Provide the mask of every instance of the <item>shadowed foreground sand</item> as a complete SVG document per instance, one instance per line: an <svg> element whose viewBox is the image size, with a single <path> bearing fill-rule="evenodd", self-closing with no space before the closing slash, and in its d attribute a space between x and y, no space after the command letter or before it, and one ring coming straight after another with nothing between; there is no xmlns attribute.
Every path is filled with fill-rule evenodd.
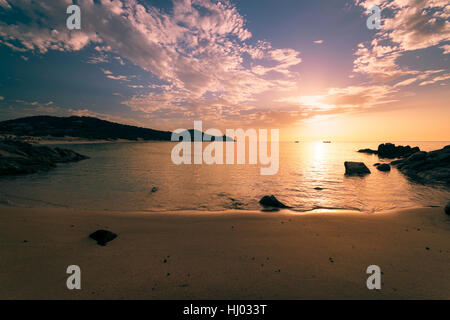
<svg viewBox="0 0 450 320"><path fill-rule="evenodd" d="M66 209L29 209L0 207L0 299L314 299L321 298L354 299L429 298L450 299L450 218L445 215L441 207L375 214L340 212L305 214L230 211L210 214L196 212L152 214L138 213L83 212ZM73 264L80 265L82 272L82 290L69 291L66 287L66 267ZM373 264L380 265L382 272L382 290L369 291L366 287L366 267ZM120 234L117 239L102 248L87 236L101 227Z"/></svg>

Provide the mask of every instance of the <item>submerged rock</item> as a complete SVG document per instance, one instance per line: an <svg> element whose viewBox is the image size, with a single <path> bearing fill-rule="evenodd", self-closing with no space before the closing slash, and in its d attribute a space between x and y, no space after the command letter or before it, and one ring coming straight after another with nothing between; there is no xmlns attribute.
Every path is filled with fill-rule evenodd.
<svg viewBox="0 0 450 320"><path fill-rule="evenodd" d="M362 149L358 150L359 153L374 154L378 154L378 151L376 150L371 150L373 149L365 148L367 149Z"/></svg>
<svg viewBox="0 0 450 320"><path fill-rule="evenodd" d="M98 242L96 243L102 246L105 246L107 242L109 242L113 240L117 237L117 234L114 233L107 230L98 230L88 236Z"/></svg>
<svg viewBox="0 0 450 320"><path fill-rule="evenodd" d="M259 202L262 206L266 207L283 208L288 208L288 206L287 206L281 202L273 195L269 196L264 196Z"/></svg>
<svg viewBox="0 0 450 320"><path fill-rule="evenodd" d="M371 172L363 162L346 162L344 163L345 167L346 171L345 170L345 175L361 175L370 174Z"/></svg>
<svg viewBox="0 0 450 320"><path fill-rule="evenodd" d="M381 165L377 166L377 169L381 171L386 172L391 170L391 168L389 164L379 164Z"/></svg>

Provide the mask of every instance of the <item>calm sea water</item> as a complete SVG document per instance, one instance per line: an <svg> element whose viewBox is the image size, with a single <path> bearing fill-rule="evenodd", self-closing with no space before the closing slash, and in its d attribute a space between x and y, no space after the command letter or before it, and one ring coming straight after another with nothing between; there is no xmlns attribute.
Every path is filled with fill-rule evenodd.
<svg viewBox="0 0 450 320"><path fill-rule="evenodd" d="M379 172L372 165L380 161L377 156L361 154L355 151L361 148L377 148L379 143L373 142L325 144L321 142L280 143L280 166L278 174L273 176L261 176L258 165L173 165L170 156L174 143L162 142L141 143L80 144L64 146L89 156L89 160L60 166L48 172L0 179L0 203L16 206L59 206L83 209L131 211L222 210L233 208L245 210L260 209L259 200L263 195L276 195L279 200L293 207L294 211L306 211L314 209L350 209L368 212L422 206L443 206L450 198L450 190L413 184L394 168L390 173ZM344 161L364 161L373 173L363 177L344 177ZM417 146L426 151L442 148L450 142L397 142ZM153 187L159 188L156 192L152 192ZM324 190L314 190L317 186Z"/></svg>

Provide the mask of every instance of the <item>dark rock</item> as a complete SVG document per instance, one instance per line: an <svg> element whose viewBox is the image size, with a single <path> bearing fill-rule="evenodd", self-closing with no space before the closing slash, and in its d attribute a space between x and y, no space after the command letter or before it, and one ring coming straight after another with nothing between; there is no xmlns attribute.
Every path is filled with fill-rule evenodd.
<svg viewBox="0 0 450 320"><path fill-rule="evenodd" d="M158 187L154 187L151 189L151 193L154 193L158 191L160 189Z"/></svg>
<svg viewBox="0 0 450 320"><path fill-rule="evenodd" d="M86 159L89 157L77 153L71 150L58 148L52 148L45 146L35 146L24 142L11 140L6 140L4 141L0 141L0 176L22 174L48 170L54 167L59 163L63 163L74 162Z"/></svg>
<svg viewBox="0 0 450 320"><path fill-rule="evenodd" d="M403 162L403 160L395 160L391 162L391 165L396 165Z"/></svg>
<svg viewBox="0 0 450 320"><path fill-rule="evenodd" d="M389 164L379 164L381 165L377 166L377 169L381 171L386 172L391 170L391 168Z"/></svg>
<svg viewBox="0 0 450 320"><path fill-rule="evenodd" d="M396 166L396 168L412 180L424 184L436 184L450 186L450 146L446 146L445 148L429 152L417 152L404 159L391 162L391 164Z"/></svg>
<svg viewBox="0 0 450 320"><path fill-rule="evenodd" d="M450 215L450 202L447 202L449 203L445 206L445 210L444 208L446 214L449 215Z"/></svg>
<svg viewBox="0 0 450 320"><path fill-rule="evenodd" d="M376 166L375 167L380 165L380 163L376 163L372 166Z"/></svg>
<svg viewBox="0 0 450 320"><path fill-rule="evenodd" d="M117 237L117 234L114 233L106 230L98 230L88 236L98 242L96 243L102 246L105 246L107 242L109 242L113 240Z"/></svg>
<svg viewBox="0 0 450 320"><path fill-rule="evenodd" d="M409 163L416 162L420 161L425 160L426 156L427 156L427 152L421 151L419 151L409 156L406 160Z"/></svg>
<svg viewBox="0 0 450 320"><path fill-rule="evenodd" d="M320 187L316 187L313 189L320 191L321 191L325 188Z"/></svg>
<svg viewBox="0 0 450 320"><path fill-rule="evenodd" d="M378 148L378 156L381 158L387 158L391 159L396 158L402 158L407 157L413 154L420 151L421 150L417 147L412 148L408 145L409 146L395 146L395 145L391 143L388 143L384 144L380 144Z"/></svg>
<svg viewBox="0 0 450 320"><path fill-rule="evenodd" d="M346 171L345 170L345 175L361 175L370 174L371 172L363 162L346 162L344 163L345 167Z"/></svg>
<svg viewBox="0 0 450 320"><path fill-rule="evenodd" d="M362 149L358 150L359 153L374 154L378 154L378 151L376 150L371 150L373 149L365 148L367 149Z"/></svg>
<svg viewBox="0 0 450 320"><path fill-rule="evenodd" d="M289 207L279 201L274 195L270 195L272 196L264 196L259 202L262 206L266 207L283 208L287 208Z"/></svg>

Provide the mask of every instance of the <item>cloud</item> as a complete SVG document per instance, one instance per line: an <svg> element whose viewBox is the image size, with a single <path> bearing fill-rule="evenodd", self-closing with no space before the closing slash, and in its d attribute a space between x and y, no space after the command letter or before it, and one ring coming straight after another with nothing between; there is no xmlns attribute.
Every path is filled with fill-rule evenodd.
<svg viewBox="0 0 450 320"><path fill-rule="evenodd" d="M245 19L229 1L195 0L173 0L173 10L167 12L154 7L146 2L135 0L79 0L77 4L81 7L82 19L81 30L68 31L61 16L71 1L67 0L55 2L48 0L36 1L16 0L14 5L27 19L27 23L16 22L12 23L0 22L0 42L17 51L33 51L44 55L48 50L69 51L78 51L92 44L99 55L89 58L88 62L94 64L108 62L114 57L121 65L128 61L155 75L163 83L167 83L167 87L149 91L147 95L133 97L124 104L138 108L144 112L154 112L157 100L167 107L180 105L191 106L195 103L205 108L214 107L217 100L229 106L246 105L264 92L271 91L276 94L296 85L300 75L291 69L302 62L299 51L288 48L273 48L269 42L256 41L254 45L247 43L252 35L245 25ZM126 76L107 74L108 79L127 81Z"/></svg>
<svg viewBox="0 0 450 320"><path fill-rule="evenodd" d="M440 0L423 1L419 0L388 0L373 1L355 0L357 4L367 9L374 5L378 5L383 9L382 16L382 27L369 45L361 43L355 53L354 72L358 72L369 76L376 81L390 81L406 75L418 74L419 71L399 67L398 60L405 52L427 48L438 45L450 39L450 5L448 1ZM442 48L447 51L445 44Z"/></svg>
<svg viewBox="0 0 450 320"><path fill-rule="evenodd" d="M285 102L295 103L302 107L303 112L330 111L342 109L360 109L373 107L377 105L393 101L387 98L392 94L398 90L386 85L369 85L365 86L351 86L340 88L331 88L327 90L325 94L314 96L304 96L283 98L278 101Z"/></svg>
<svg viewBox="0 0 450 320"><path fill-rule="evenodd" d="M9 1L4 0L0 0L0 7L3 7L5 9L11 9L11 7L9 3L7 2Z"/></svg>
<svg viewBox="0 0 450 320"><path fill-rule="evenodd" d="M450 44L446 45L444 45L439 48L443 49L443 54L449 54L450 52Z"/></svg>
<svg viewBox="0 0 450 320"><path fill-rule="evenodd" d="M450 79L450 74L444 74L446 75L438 76L430 80L426 81L420 83L420 86L422 86L436 83L437 82L443 81L449 79Z"/></svg>
<svg viewBox="0 0 450 320"><path fill-rule="evenodd" d="M425 71L421 74L415 77L410 78L399 82L394 85L394 87L398 87L407 86L412 84L416 82L416 81L423 80L429 77L434 74L443 72L445 71L441 69L439 70L431 70Z"/></svg>
<svg viewBox="0 0 450 320"><path fill-rule="evenodd" d="M110 79L115 80L126 81L130 81L127 76L123 75L116 75L118 76L111 75L107 75L107 78Z"/></svg>

